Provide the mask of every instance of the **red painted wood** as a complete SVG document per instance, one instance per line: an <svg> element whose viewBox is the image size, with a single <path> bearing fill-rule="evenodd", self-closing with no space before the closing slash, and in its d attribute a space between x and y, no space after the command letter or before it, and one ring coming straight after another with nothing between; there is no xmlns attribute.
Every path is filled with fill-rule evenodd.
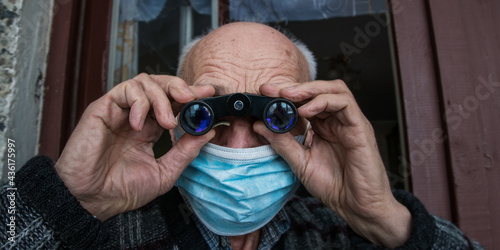
<svg viewBox="0 0 500 250"><path fill-rule="evenodd" d="M498 129L500 122L500 22L500 1L491 1L442 0L429 2L441 78L444 107L448 112L447 119L447 128L450 136L449 145L453 184L456 201L457 223L468 236L478 240L487 249L492 249L500 244L500 199L499 193L500 188L500 133Z"/></svg>
<svg viewBox="0 0 500 250"><path fill-rule="evenodd" d="M411 163L411 172L412 191L425 205L430 212L447 219L452 220L452 213L450 201L450 194L446 164L445 144L439 134L443 127L439 100L440 100L437 77L432 46L432 32L429 28L428 14L424 1L391 1L391 8L397 65L399 74L398 78L403 112L408 154L405 161Z"/></svg>
<svg viewBox="0 0 500 250"><path fill-rule="evenodd" d="M57 160L67 139L69 134L67 130L71 115L70 102L73 90L76 69L77 55L78 31L80 16L80 10L82 6L81 1L66 1L62 5L58 1L54 1L54 14L52 22L50 44L44 89L44 98L39 149L39 154L49 156L53 161Z"/></svg>
<svg viewBox="0 0 500 250"><path fill-rule="evenodd" d="M108 62L109 39L111 26L112 4L112 0L88 0L86 8L85 19L84 36L82 46L82 58L80 72L80 83L78 91L77 121L88 105L106 93L106 89Z"/></svg>
<svg viewBox="0 0 500 250"><path fill-rule="evenodd" d="M55 3L55 14L53 18L51 40L48 59L47 74L45 85L44 101L39 153L47 156L56 161L71 133L84 110L90 103L105 93L107 71L110 25L112 4L111 0L89 0L85 1L67 1L63 4Z"/></svg>

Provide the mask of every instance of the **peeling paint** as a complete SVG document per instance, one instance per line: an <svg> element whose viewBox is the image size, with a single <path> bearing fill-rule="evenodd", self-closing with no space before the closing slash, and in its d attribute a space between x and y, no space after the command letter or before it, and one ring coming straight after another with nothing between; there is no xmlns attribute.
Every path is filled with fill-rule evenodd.
<svg viewBox="0 0 500 250"><path fill-rule="evenodd" d="M43 98L42 97L47 57L49 45L50 31L54 0L35 1L15 0L0 0L0 31L2 35L0 39L0 178L5 177L4 160L7 138L16 140L16 153L17 171L30 158L38 152L38 145Z"/></svg>
<svg viewBox="0 0 500 250"><path fill-rule="evenodd" d="M7 19L13 19L18 17L19 15L13 11L9 10L3 3L0 3L0 20Z"/></svg>

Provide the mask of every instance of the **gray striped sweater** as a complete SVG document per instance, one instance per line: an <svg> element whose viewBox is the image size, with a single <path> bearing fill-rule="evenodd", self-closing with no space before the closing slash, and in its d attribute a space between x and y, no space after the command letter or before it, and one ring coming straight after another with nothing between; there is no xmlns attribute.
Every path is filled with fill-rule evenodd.
<svg viewBox="0 0 500 250"><path fill-rule="evenodd" d="M4 182L0 187L0 215L2 224L0 234L0 249L135 249L205 249L209 247L191 218L185 216L185 205L176 188L139 209L112 217L104 222L98 220L80 206L79 202L70 193L58 176L50 159L41 155L32 159L16 173L14 186ZM355 234L341 218L314 198L296 196L287 203L284 210L290 221L290 227L272 248L277 249L381 249ZM430 215L416 198L405 192L395 190L394 195L402 204L408 207L413 217L412 232L410 238L400 249L482 249L478 243L467 238L459 229L449 222L438 217Z"/></svg>

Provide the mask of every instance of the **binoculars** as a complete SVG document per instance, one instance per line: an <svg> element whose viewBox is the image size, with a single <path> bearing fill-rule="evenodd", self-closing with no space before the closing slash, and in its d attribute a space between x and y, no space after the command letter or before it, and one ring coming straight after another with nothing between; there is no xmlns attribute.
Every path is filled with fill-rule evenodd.
<svg viewBox="0 0 500 250"><path fill-rule="evenodd" d="M206 133L222 118L226 116L232 116L239 117L249 115L264 122L268 129L276 133L284 133L290 131L296 125L298 118L298 113L296 108L293 103L288 100L280 98L274 98L244 93L235 93L228 95L206 98L187 103L180 112L179 121L181 126L184 131L192 135L202 135Z"/></svg>

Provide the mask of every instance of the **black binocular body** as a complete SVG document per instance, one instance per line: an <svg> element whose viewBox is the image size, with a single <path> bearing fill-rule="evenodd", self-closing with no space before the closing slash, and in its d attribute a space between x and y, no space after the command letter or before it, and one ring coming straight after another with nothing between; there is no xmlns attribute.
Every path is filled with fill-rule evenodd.
<svg viewBox="0 0 500 250"><path fill-rule="evenodd" d="M228 95L206 98L190 102L185 105L181 111L179 118L180 124L184 131L192 135L202 135L206 133L222 118L228 116L240 117L249 115L264 122L268 129L276 133L284 133L290 131L295 125L298 119L298 113L294 104L288 100L280 98L276 98L244 93L237 93Z"/></svg>

